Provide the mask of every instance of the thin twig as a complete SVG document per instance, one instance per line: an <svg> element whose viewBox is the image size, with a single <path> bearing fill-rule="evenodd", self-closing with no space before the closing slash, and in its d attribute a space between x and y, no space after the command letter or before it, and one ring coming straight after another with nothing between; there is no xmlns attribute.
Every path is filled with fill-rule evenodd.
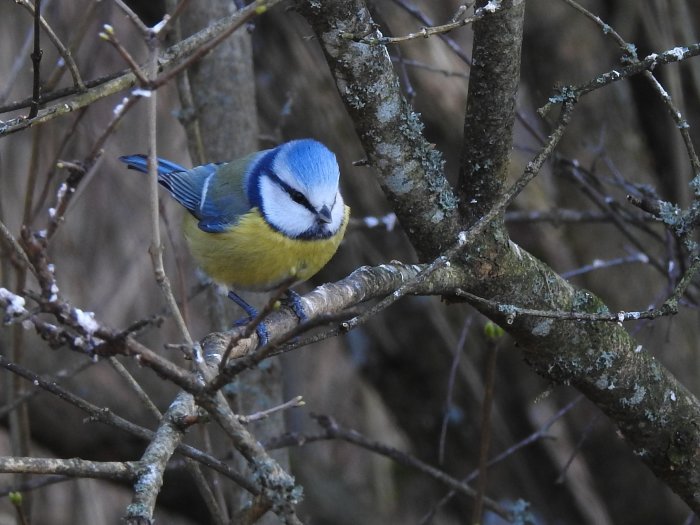
<svg viewBox="0 0 700 525"><path fill-rule="evenodd" d="M21 404L26 402L34 397L42 391L38 386L32 385L32 387L20 394L10 402L0 408L0 419L2 419L15 409ZM53 378L58 379L72 378L95 363L93 360L84 360L75 364L70 368L66 370L62 370L57 373L53 374Z"/></svg>
<svg viewBox="0 0 700 525"><path fill-rule="evenodd" d="M465 52L459 44L447 34L438 34L437 36L448 46L457 57L470 68L472 64L471 56ZM401 0L393 0L395 4L407 12L426 26L433 26L432 21L412 3L407 3ZM516 108L516 118L540 145L545 143L545 138L540 131L533 126L523 112Z"/></svg>
<svg viewBox="0 0 700 525"><path fill-rule="evenodd" d="M468 79L469 75L462 71L444 69L444 68L435 66L431 64L413 59L409 59L404 57L399 58L394 56L391 57L392 62L396 63L400 62L406 66L439 74L446 77L456 77L464 79Z"/></svg>
<svg viewBox="0 0 700 525"><path fill-rule="evenodd" d="M607 212L611 213L611 220L620 232L641 252L646 252L647 245L641 240L637 238L628 226L620 213L615 213L614 200L609 199L609 196L600 191L595 185L589 182L589 177L594 176L590 172L586 170L575 159L572 161L562 161L563 165L567 166L570 170L564 172L572 177L580 187L581 191L603 212ZM666 265L656 257L647 253L648 261L661 275L666 275L667 271Z"/></svg>
<svg viewBox="0 0 700 525"><path fill-rule="evenodd" d="M12 492L20 492L18 493L28 492L48 486L58 483L61 483L67 481L72 481L72 478L65 476L46 476L44 477L34 477L14 486L10 485L10 486L0 488L0 497L6 497Z"/></svg>
<svg viewBox="0 0 700 525"><path fill-rule="evenodd" d="M174 320L185 342L194 349L193 340L185 323L172 291L169 279L165 272L163 258L163 247L160 232L160 224L157 161L157 116L156 91L151 91L148 100L147 120L148 128L148 148L149 204L152 241L149 251L156 280L167 303ZM149 79L157 76L158 64L158 40L155 34L149 34L147 41L150 48L148 73ZM194 361L197 367L202 366L201 356L195 350L194 355Z"/></svg>
<svg viewBox="0 0 700 525"><path fill-rule="evenodd" d="M99 33L99 37L113 46L121 56L136 76L142 86L147 86L149 83L145 73L140 66L124 46L120 42L117 37L112 26L108 24L103 24L103 31Z"/></svg>
<svg viewBox="0 0 700 525"><path fill-rule="evenodd" d="M124 13L129 19L144 38L144 39L148 39L150 30L141 20L135 12L122 0L114 0L117 5Z"/></svg>
<svg viewBox="0 0 700 525"><path fill-rule="evenodd" d="M99 87L133 72L127 69L98 77L85 82L85 88L88 90L93 90L93 98L96 90L99 92ZM42 99L43 103L53 102L59 99L71 96L85 96L82 90L75 87L66 87L64 88L59 88L43 94ZM32 99L30 95L30 97L11 102L0 106L0 114L19 110L20 109L30 107ZM105 96L118 92L120 89L111 89ZM90 103L86 103L81 106L86 108ZM97 98L104 98L99 96Z"/></svg>
<svg viewBox="0 0 700 525"><path fill-rule="evenodd" d="M428 38L434 35L444 34L473 23L487 14L498 11L498 9L488 10L484 8L478 8L473 17L463 17L466 10L466 6L460 6L458 12L454 15L449 23L437 26L424 26L418 31L403 36L391 37L369 38L362 38L358 39L359 42L371 45L385 45L401 43L421 38Z"/></svg>
<svg viewBox="0 0 700 525"><path fill-rule="evenodd" d="M16 0L16 2L29 11L34 17L35 23L34 48L34 52L41 52L38 43L37 33L40 27L44 30L65 63L72 77L75 89L79 92L85 90L85 86L71 52L61 41L44 18L40 16L41 12L40 4L41 0L36 0L36 8L27 0Z"/></svg>
<svg viewBox="0 0 700 525"><path fill-rule="evenodd" d="M53 70L48 77L44 84L43 89L44 92L53 90L62 78L64 73L67 69L72 77L74 87L78 92L82 92L86 90L86 85L81 77L78 69L73 57L73 53L77 51L94 20L94 16L100 6L98 2L90 2L82 12L81 10L80 21L75 27L71 27L71 37L68 43L65 47L68 60L64 58L56 63ZM47 11L47 2L44 0L44 11ZM46 102L45 96L42 96L42 100Z"/></svg>
<svg viewBox="0 0 700 525"><path fill-rule="evenodd" d="M294 478L283 469L278 462L271 458L264 448L237 419L220 391L213 395L207 394L198 397L197 403L205 409L227 435L236 449L241 453L253 470L253 474L262 487L271 488L262 492L263 499L261 503L264 512L271 508L286 525L297 525L301 523L296 513L294 506L300 501L301 493L296 486Z"/></svg>
<svg viewBox="0 0 700 525"><path fill-rule="evenodd" d="M412 3L407 3L401 0L393 0L394 3L424 25L429 27L434 25L433 21L430 19ZM470 55L466 53L458 43L447 34L443 33L436 34L467 66L471 67L472 64Z"/></svg>
<svg viewBox="0 0 700 525"><path fill-rule="evenodd" d="M487 466L491 467L501 462L510 457L523 448L539 441L543 439L550 438L549 431L552 425L560 419L583 399L583 395L578 395L575 399L566 405L553 416L540 428L525 438L495 456L488 462ZM418 525L426 525L430 523L433 517L440 508L447 504L456 493L452 488L420 521ZM469 483L478 476L479 470L475 470L460 480L464 483Z"/></svg>
<svg viewBox="0 0 700 525"><path fill-rule="evenodd" d="M617 266L635 263L648 264L649 262L649 257L644 253L638 252L627 256L607 260L595 259L592 263L581 267L561 274L562 278L567 279L594 271Z"/></svg>
<svg viewBox="0 0 700 525"><path fill-rule="evenodd" d="M88 113L88 108L84 108L79 111L71 124L67 128L58 147L56 149L52 160L49 162L44 184L40 194L34 205L29 222L31 225L35 221L40 213L44 211L44 204L46 203L52 183L59 169L60 159L71 140L75 138L76 132L83 119Z"/></svg>
<svg viewBox="0 0 700 525"><path fill-rule="evenodd" d="M582 448L585 441L589 438L596 423L602 418L602 412L596 412L581 433L574 448L571 453L568 459L563 466L560 473L554 481L555 484L562 484L565 480L567 471Z"/></svg>
<svg viewBox="0 0 700 525"><path fill-rule="evenodd" d="M480 439L478 467L479 475L477 479L476 494L472 516L472 524L481 523L483 510L484 496L486 488L487 470L492 428L491 415L492 411L495 385L495 374L498 350L498 344L492 340L487 345L487 359L484 384L485 386L484 397L482 403L482 408L480 426Z"/></svg>
<svg viewBox="0 0 700 525"><path fill-rule="evenodd" d="M603 321L621 323L625 321L636 321L642 319L654 319L665 316L674 315L678 312L678 304L695 277L700 271L700 255L695 254L691 265L674 288L672 292L660 307L639 311L620 311L616 313L596 313L555 310L542 310L518 307L482 298L463 290L457 290L456 295L488 307L505 315L507 324L512 324L517 315L521 315L548 318L562 320L570 320L598 322Z"/></svg>
<svg viewBox="0 0 700 525"><path fill-rule="evenodd" d="M695 177L700 177L700 159L695 150L690 132L690 127L686 119L683 118L681 113L672 100L668 93L652 73L651 70L643 71L643 76L660 97L662 101L666 106L669 114L674 121L684 143ZM562 0L566 3L590 19L599 26L602 32L615 40L618 45L626 52L624 60L633 63L639 63L639 59L637 55L635 46L627 42L610 26L604 22L598 17L573 0ZM675 48L677 54L681 48Z"/></svg>
<svg viewBox="0 0 700 525"><path fill-rule="evenodd" d="M141 386L124 366L116 357L110 356L108 359L110 364L122 379L124 379L131 390L135 392L141 403L147 410L157 421L161 418L162 414L155 404Z"/></svg>
<svg viewBox="0 0 700 525"><path fill-rule="evenodd" d="M286 402L271 408L254 413L247 416L238 415L237 417L240 422L244 424L248 424L251 422L268 418L272 414L292 408L295 408L305 406L305 402L302 396L295 396L295 397Z"/></svg>
<svg viewBox="0 0 700 525"><path fill-rule="evenodd" d="M33 13L34 17L34 24L33 49L31 57L33 68L33 76L32 103L27 118L32 119L37 116L41 97L41 82L40 65L43 52L40 43L41 0L36 0L36 6ZM22 2L22 5L29 6L28 2Z"/></svg>
<svg viewBox="0 0 700 525"><path fill-rule="evenodd" d="M169 66L174 68L151 84L152 89L159 87L181 71L203 56L232 32L248 21L261 14L280 2L282 0L257 0L240 11L213 23L201 31L174 45L163 54L160 65L164 70ZM15 118L5 122L0 122L0 137L47 122L92 104L98 100L134 85L137 80L132 70L127 70L88 82L89 90L86 94L75 88L63 90L50 94L52 99L79 94L71 99L41 110L35 119L29 119L25 117ZM29 106L31 100L10 104L0 108L0 112L8 111ZM48 96L42 100L49 100Z"/></svg>
<svg viewBox="0 0 700 525"><path fill-rule="evenodd" d="M447 474L423 462L414 456L403 452L397 449L369 439L354 430L342 428L332 417L324 415L311 415L326 432L329 437L342 440L356 445L367 450L383 455L401 464L417 470L425 474L455 490L471 498L476 497L476 491L465 483L458 481ZM509 512L496 502L488 497L484 497L484 506L510 522L512 518Z"/></svg>
<svg viewBox="0 0 700 525"><path fill-rule="evenodd" d="M438 464L442 465L444 461L444 456L448 423L450 418L450 414L452 406L452 399L457 371L460 360L472 322L474 316L470 315L465 318L457 345L456 345L448 378L447 392L445 397L444 412L441 427L438 449Z"/></svg>
<svg viewBox="0 0 700 525"><path fill-rule="evenodd" d="M162 21L158 25L158 34L164 35L170 30L170 26L173 24L186 8L190 1L191 0L181 0L175 7L172 12L172 14L166 15Z"/></svg>
<svg viewBox="0 0 700 525"><path fill-rule="evenodd" d="M57 192L55 205L49 209L49 223L46 234L48 239L52 238L64 220L70 207L75 201L75 197L80 194L79 189L84 187L92 178L95 173L104 151L103 146L126 114L141 97L132 96L124 99L113 112L113 117L95 142L87 158L79 164L63 161L57 162L57 167L66 169L70 172L65 182L60 185Z"/></svg>
<svg viewBox="0 0 700 525"><path fill-rule="evenodd" d="M578 210L559 208L549 210L515 210L506 212L505 217L506 223L537 223L542 222L551 223L555 226L562 224L579 224L586 225L590 223L609 222L613 220L613 211ZM628 214L620 219L626 222L639 223L658 222L657 218L648 213L639 213L635 215Z"/></svg>
<svg viewBox="0 0 700 525"><path fill-rule="evenodd" d="M26 66L26 60L29 55L30 57L30 51L33 41L33 31L28 31L24 41L20 49L16 55L16 57L10 70L3 73L3 79L4 85L0 93L0 104L4 104L13 88L19 75L24 69ZM31 104L31 96L28 103Z"/></svg>
<svg viewBox="0 0 700 525"><path fill-rule="evenodd" d="M151 84L155 90L202 58L237 29L274 6L282 0L256 0L255 2L236 12L238 16L235 21L228 26L222 33L209 41L198 46L193 54L182 62L157 79Z"/></svg>
<svg viewBox="0 0 700 525"><path fill-rule="evenodd" d="M550 97L549 101L537 112L544 116L552 106L572 98L577 98L616 82L623 80L646 71L650 71L658 66L682 61L700 55L700 43L694 43L684 47L678 47L659 53L653 53L629 65L606 72L587 82L574 86L566 86L559 89L558 93Z"/></svg>
<svg viewBox="0 0 700 525"><path fill-rule="evenodd" d="M36 276L37 276L37 271L23 248L15 238L4 223L5 222L0 221L0 237L4 240L6 244L17 257L22 264Z"/></svg>
<svg viewBox="0 0 700 525"><path fill-rule="evenodd" d="M31 382L35 385L88 414L92 420L104 423L146 441L152 441L155 432L139 426L115 414L114 412L90 403L52 381L47 381L41 376L15 363L9 361L0 353L0 367L5 369ZM238 473L225 463L189 445L180 444L177 448L178 452L215 470L230 479L249 492L254 495L259 493L257 486L246 477Z"/></svg>

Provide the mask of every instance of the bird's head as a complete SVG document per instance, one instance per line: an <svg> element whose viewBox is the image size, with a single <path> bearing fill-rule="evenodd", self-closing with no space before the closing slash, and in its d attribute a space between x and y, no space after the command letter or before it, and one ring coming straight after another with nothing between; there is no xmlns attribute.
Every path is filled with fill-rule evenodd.
<svg viewBox="0 0 700 525"><path fill-rule="evenodd" d="M312 139L304 139L288 142L262 154L252 167L249 181L254 185L254 194L253 203L259 207L264 218L272 227L291 238L314 239L326 238L335 234L341 226L344 215L344 202L339 190L339 168L334 154L322 144Z"/></svg>

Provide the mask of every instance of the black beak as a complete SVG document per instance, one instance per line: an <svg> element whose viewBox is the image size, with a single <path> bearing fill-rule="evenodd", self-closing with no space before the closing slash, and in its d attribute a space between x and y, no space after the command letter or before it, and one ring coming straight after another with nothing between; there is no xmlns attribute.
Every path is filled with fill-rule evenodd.
<svg viewBox="0 0 700 525"><path fill-rule="evenodd" d="M328 207L324 205L321 209L317 211L317 217L320 222L328 224L332 222L331 212Z"/></svg>

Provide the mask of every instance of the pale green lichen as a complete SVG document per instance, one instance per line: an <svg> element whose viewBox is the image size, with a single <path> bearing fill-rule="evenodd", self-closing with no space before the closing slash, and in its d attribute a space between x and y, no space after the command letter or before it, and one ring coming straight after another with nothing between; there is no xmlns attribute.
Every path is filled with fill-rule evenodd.
<svg viewBox="0 0 700 525"><path fill-rule="evenodd" d="M522 499L518 499L510 506L510 510L512 517L511 523L514 525L535 525L539 522L530 510L530 503Z"/></svg>
<svg viewBox="0 0 700 525"><path fill-rule="evenodd" d="M597 367L608 368L612 367L614 363L616 356L614 352L608 351L602 351L596 360Z"/></svg>
<svg viewBox="0 0 700 525"><path fill-rule="evenodd" d="M700 196L700 174L698 174L690 181L689 186L693 189L694 193L696 196Z"/></svg>
<svg viewBox="0 0 700 525"><path fill-rule="evenodd" d="M532 335L539 337L543 337L549 334L554 323L552 319L544 319L535 325L532 330Z"/></svg>
<svg viewBox="0 0 700 525"><path fill-rule="evenodd" d="M610 312L607 306L595 296L585 290L577 290L573 297L571 307L573 312L584 312L598 314L609 314Z"/></svg>
<svg viewBox="0 0 700 525"><path fill-rule="evenodd" d="M395 97L387 98L382 99L381 103L379 104L375 113L378 121L380 124L384 124L394 119L400 110L400 105Z"/></svg>
<svg viewBox="0 0 700 525"><path fill-rule="evenodd" d="M647 391L645 387L636 383L635 382L633 395L629 398L622 398L621 401L622 404L628 406L632 406L636 405L640 403L644 400Z"/></svg>
<svg viewBox="0 0 700 525"><path fill-rule="evenodd" d="M683 228L683 215L681 209L675 204L665 201L660 201L659 206L659 217L663 222L671 227L678 232L678 230Z"/></svg>
<svg viewBox="0 0 700 525"><path fill-rule="evenodd" d="M431 218L431 222L437 224L443 221L445 216L444 212L440 210L436 210L436 211Z"/></svg>
<svg viewBox="0 0 700 525"><path fill-rule="evenodd" d="M595 382L595 386L599 389L601 390L605 390L609 389L609 384L607 375L604 374L599 377Z"/></svg>

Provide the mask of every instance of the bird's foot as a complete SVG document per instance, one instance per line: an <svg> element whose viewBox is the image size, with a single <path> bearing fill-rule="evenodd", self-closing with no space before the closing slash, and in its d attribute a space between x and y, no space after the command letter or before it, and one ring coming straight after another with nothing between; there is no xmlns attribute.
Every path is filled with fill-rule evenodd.
<svg viewBox="0 0 700 525"><path fill-rule="evenodd" d="M238 320L234 323L234 326L243 326L248 324L258 317L258 311L237 294L230 289L227 296L244 310L247 315L248 316ZM256 334L258 335L259 345L263 346L269 342L269 333L265 321L263 320L256 326Z"/></svg>
<svg viewBox="0 0 700 525"><path fill-rule="evenodd" d="M290 289L286 291L287 297L284 302L289 306L298 318L300 322L308 321L308 316L306 315L301 299L301 295Z"/></svg>

